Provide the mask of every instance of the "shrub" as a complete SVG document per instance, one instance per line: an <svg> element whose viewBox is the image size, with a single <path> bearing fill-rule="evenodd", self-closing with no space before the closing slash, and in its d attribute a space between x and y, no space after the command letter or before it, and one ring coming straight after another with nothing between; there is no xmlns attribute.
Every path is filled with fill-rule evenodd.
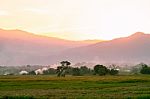
<svg viewBox="0 0 150 99"><path fill-rule="evenodd" d="M112 75L116 75L120 72L118 70L112 69L110 71L109 69L109 74Z"/></svg>
<svg viewBox="0 0 150 99"><path fill-rule="evenodd" d="M77 67L78 68L73 68L72 71L72 75L75 76L81 76L81 73L79 68Z"/></svg>
<svg viewBox="0 0 150 99"><path fill-rule="evenodd" d="M149 65L143 64L142 67L141 71L140 72L140 73L145 74L150 74L150 67L147 66Z"/></svg>
<svg viewBox="0 0 150 99"><path fill-rule="evenodd" d="M94 70L95 74L99 74L100 76L105 75L107 74L109 70L104 66L102 65L96 65L95 67L94 65Z"/></svg>

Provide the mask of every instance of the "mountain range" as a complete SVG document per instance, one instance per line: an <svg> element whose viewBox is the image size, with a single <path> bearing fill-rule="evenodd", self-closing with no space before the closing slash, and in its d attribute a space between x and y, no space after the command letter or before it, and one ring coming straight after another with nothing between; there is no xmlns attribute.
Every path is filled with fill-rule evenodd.
<svg viewBox="0 0 150 99"><path fill-rule="evenodd" d="M150 34L145 34L141 32L138 32L130 36L121 38L114 39L109 41L101 42L94 44L89 45L87 46L70 49L62 53L58 56L64 56L60 58L63 58L66 60L69 60L77 62L83 60L81 61L86 61L102 63L136 63L143 62L150 63ZM65 54L67 56L64 58Z"/></svg>
<svg viewBox="0 0 150 99"><path fill-rule="evenodd" d="M85 46L92 44L96 42L101 42L99 40L95 40L79 41L71 41L57 38L44 36L39 35L35 35L35 34L20 30L8 30L0 29L0 65L13 65L32 64L48 64L50 59L46 58L52 55L54 55L67 49L76 47Z"/></svg>
<svg viewBox="0 0 150 99"><path fill-rule="evenodd" d="M134 34L127 37L124 37L111 40L107 41L96 40L96 41L89 40L87 41L72 41L60 39L59 38L49 37L37 35L23 31L19 30L6 30L0 29L0 65L25 65L29 64L34 65L32 64L44 65L51 64L59 62L63 60L67 60L75 63L76 62L84 62L111 63L122 63L129 63L146 62L150 63L150 34L145 34L141 32L134 33Z"/></svg>

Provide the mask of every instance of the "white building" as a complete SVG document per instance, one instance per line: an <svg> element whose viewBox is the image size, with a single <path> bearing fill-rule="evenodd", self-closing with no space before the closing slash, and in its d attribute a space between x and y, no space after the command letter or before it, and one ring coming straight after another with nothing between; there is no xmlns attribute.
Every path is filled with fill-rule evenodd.
<svg viewBox="0 0 150 99"><path fill-rule="evenodd" d="M18 73L21 75L27 75L29 73L26 71L22 71Z"/></svg>

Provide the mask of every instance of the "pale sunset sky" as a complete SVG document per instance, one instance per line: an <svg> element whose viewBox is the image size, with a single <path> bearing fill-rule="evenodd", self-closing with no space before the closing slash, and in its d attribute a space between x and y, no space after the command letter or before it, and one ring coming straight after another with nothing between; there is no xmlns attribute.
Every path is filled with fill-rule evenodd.
<svg viewBox="0 0 150 99"><path fill-rule="evenodd" d="M0 0L0 28L5 29L19 29L38 34L47 35L60 38L72 40L98 39L100 39L109 40L114 38L128 36L138 31L147 32L145 33L150 33L150 0Z"/></svg>

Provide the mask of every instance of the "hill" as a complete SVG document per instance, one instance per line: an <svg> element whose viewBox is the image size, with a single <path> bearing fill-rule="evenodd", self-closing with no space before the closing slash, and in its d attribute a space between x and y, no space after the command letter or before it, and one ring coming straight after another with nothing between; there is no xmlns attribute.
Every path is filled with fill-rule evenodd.
<svg viewBox="0 0 150 99"><path fill-rule="evenodd" d="M108 63L131 63L146 62L150 63L150 52L149 54L150 48L150 34L145 34L141 32L138 32L128 37L119 38L108 41L98 43L89 45L87 46L70 49L60 54L59 56L63 56L61 58L75 62L86 61L91 62Z"/></svg>
<svg viewBox="0 0 150 99"><path fill-rule="evenodd" d="M58 63L59 61L66 60L73 62L79 62L110 63L136 63L143 62L150 63L150 52L149 54L150 46L150 34L145 34L141 32L134 33L134 34L127 37L124 37L102 42L98 40L74 41L65 40L52 37L49 37L37 35L23 31L19 30L6 30L0 29L0 65L18 65L35 64L33 65L39 64L37 65L43 64L41 65L49 64Z"/></svg>
<svg viewBox="0 0 150 99"><path fill-rule="evenodd" d="M57 54L57 53L67 49L82 46L86 46L90 44L92 44L91 43L79 41L72 41L60 39L52 37L48 37L44 36L36 35L32 33L29 33L25 31L17 30L6 30L0 29L0 65L16 65L33 64L48 64L50 59L52 58L47 58L50 56Z"/></svg>

